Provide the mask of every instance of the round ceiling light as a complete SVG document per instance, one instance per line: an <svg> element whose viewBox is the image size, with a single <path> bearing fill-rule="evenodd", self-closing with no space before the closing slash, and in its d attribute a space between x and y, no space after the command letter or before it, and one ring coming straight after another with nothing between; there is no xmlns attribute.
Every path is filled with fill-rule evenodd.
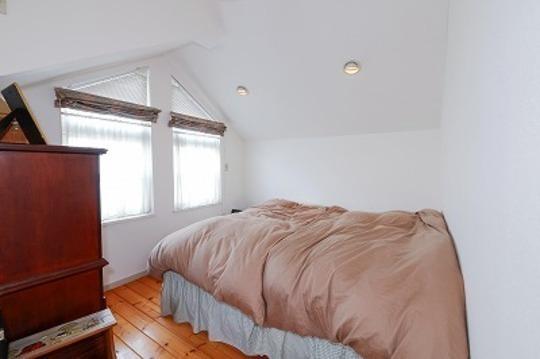
<svg viewBox="0 0 540 359"><path fill-rule="evenodd" d="M351 60L345 64L343 70L346 74L351 75L357 74L361 69L361 67L359 63L353 60Z"/></svg>
<svg viewBox="0 0 540 359"><path fill-rule="evenodd" d="M236 90L238 94L238 95L243 96L247 96L249 93L248 89L244 86L238 86Z"/></svg>

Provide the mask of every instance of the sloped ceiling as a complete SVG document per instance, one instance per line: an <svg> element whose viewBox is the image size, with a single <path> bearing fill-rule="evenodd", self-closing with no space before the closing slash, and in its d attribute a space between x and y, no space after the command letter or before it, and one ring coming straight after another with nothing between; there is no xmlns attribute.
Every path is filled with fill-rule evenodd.
<svg viewBox="0 0 540 359"><path fill-rule="evenodd" d="M215 47L210 48L194 45L186 46L176 52L177 59L185 65L211 98L227 116L234 127L247 139L320 136L401 131L439 127L446 41L447 0L341 0L337 1L289 0L236 0L219 2L223 32ZM363 64L363 71L355 76L346 76L342 70L344 62L355 58ZM246 85L250 91L250 96L240 97L235 93L236 85Z"/></svg>
<svg viewBox="0 0 540 359"><path fill-rule="evenodd" d="M446 43L447 0L333 0L162 0L154 2L145 0L47 0L11 0L6 15L0 15L0 32L3 36L0 66L0 86L17 80L24 85L72 72L173 51L172 58L197 81L208 97L226 116L233 127L247 140L293 137L315 137L439 128ZM354 76L346 76L341 69L349 59L357 59L363 66L362 72ZM234 91L239 84L248 87L250 95L242 98Z"/></svg>
<svg viewBox="0 0 540 359"><path fill-rule="evenodd" d="M207 46L214 46L222 30L216 0L161 0L157 1L139 0L9 0L7 16L0 14L0 33L2 37L1 45L0 76L6 77L21 73L33 72L38 73L49 69L60 68L65 65L71 69L76 68L78 63L95 64L115 61L152 52L170 50L190 42L194 42Z"/></svg>

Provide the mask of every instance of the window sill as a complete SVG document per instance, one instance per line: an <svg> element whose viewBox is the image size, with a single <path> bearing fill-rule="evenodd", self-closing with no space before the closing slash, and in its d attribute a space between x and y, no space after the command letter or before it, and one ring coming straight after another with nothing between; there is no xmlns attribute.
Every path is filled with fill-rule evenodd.
<svg viewBox="0 0 540 359"><path fill-rule="evenodd" d="M223 206L223 202L217 202L217 203L199 206L186 208L182 209L176 209L178 208L173 209L173 213L180 213L189 211L200 210L210 208L212 207Z"/></svg>
<svg viewBox="0 0 540 359"><path fill-rule="evenodd" d="M125 217L103 221L102 222L102 227L106 227L111 225L120 224L127 222L135 221L148 218L154 217L154 212L146 214Z"/></svg>

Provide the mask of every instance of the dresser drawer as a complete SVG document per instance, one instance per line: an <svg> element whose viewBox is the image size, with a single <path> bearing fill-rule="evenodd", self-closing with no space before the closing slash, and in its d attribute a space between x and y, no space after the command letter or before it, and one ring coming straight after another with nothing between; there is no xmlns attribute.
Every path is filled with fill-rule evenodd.
<svg viewBox="0 0 540 359"><path fill-rule="evenodd" d="M106 307L102 292L102 276L101 267L95 269L34 286L5 295L0 298L0 310L4 317L6 328L6 335L10 341L53 327L61 323L67 322L85 316L103 309Z"/></svg>

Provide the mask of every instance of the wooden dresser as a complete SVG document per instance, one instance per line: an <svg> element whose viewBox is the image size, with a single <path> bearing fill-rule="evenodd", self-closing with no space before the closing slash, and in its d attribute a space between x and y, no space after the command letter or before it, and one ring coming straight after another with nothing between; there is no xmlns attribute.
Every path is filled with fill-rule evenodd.
<svg viewBox="0 0 540 359"><path fill-rule="evenodd" d="M103 292L102 268L108 263L102 258L99 180L99 157L105 150L56 146L0 144L0 310L5 322L6 336L12 341L36 332L82 317L106 308ZM100 338L92 338L92 346L97 351L80 357L104 357L107 345L105 335L102 342Z"/></svg>

